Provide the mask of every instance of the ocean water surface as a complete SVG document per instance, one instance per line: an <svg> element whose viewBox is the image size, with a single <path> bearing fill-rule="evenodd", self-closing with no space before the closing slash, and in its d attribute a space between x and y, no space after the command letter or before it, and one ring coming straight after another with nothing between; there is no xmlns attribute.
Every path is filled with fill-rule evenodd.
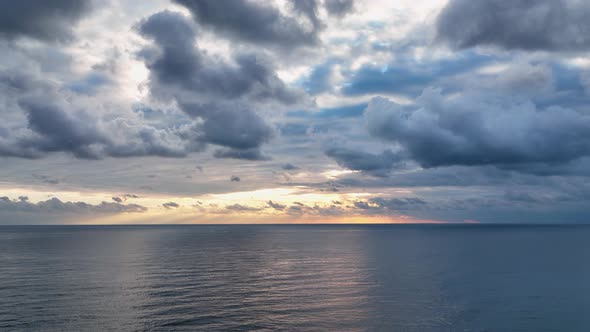
<svg viewBox="0 0 590 332"><path fill-rule="evenodd" d="M590 331L590 226L500 226L470 225L208 226L195 226L46 226L0 227L0 331L396 331Z"/></svg>

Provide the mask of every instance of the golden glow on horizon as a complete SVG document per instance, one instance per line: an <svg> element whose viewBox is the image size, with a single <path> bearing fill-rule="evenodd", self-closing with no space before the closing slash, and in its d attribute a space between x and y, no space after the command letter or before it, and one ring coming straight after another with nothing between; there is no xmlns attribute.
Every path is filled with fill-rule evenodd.
<svg viewBox="0 0 590 332"><path fill-rule="evenodd" d="M396 217L376 216L362 216L358 215L334 217L320 216L293 216L283 215L279 216L259 215L244 215L240 216L232 215L205 215L180 213L172 212L173 213L152 212L128 214L121 214L113 216L105 216L90 218L86 218L82 220L70 218L66 223L71 224L94 224L98 225L121 224L435 224L446 223L442 221L422 219L417 219L407 216Z"/></svg>
<svg viewBox="0 0 590 332"><path fill-rule="evenodd" d="M279 224L284 223L325 224L410 223L436 223L437 221L419 219L404 215L390 215L371 214L355 207L355 202L364 201L377 194L362 192L345 193L335 192L317 192L309 188L286 188L278 187L247 191L205 195L190 197L178 197L153 194L140 194L138 198L131 197L125 199L120 195L101 192L76 192L72 191L50 192L28 188L6 188L1 191L12 200L17 200L19 196L29 196L29 202L34 204L55 197L64 202L83 202L97 206L103 202L114 203L113 196L121 197L125 200L121 204L136 204L146 207L148 211L103 215L81 214L73 215L59 222L70 224L216 224ZM165 208L164 203L173 202L180 206L177 208ZM270 201L283 207L276 209L270 205ZM374 208L378 208L375 204L367 203Z"/></svg>

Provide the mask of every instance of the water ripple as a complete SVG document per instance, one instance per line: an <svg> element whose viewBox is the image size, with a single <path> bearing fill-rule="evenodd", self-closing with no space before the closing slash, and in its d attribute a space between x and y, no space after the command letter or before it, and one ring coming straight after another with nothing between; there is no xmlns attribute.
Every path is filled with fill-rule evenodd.
<svg viewBox="0 0 590 332"><path fill-rule="evenodd" d="M590 276L589 227L557 232L548 229L497 229L397 228L352 226L347 227L252 226L248 227L197 226L193 227L80 227L0 228L0 331L214 331L218 330L267 331L285 330L294 331L468 331L501 330L526 331L590 330L590 323L584 312L590 307L590 288L586 282ZM549 239L561 253L533 244Z"/></svg>

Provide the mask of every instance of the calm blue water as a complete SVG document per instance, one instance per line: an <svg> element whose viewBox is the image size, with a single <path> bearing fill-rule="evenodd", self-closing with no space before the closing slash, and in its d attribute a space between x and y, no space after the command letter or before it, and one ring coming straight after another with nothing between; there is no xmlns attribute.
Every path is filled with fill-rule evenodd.
<svg viewBox="0 0 590 332"><path fill-rule="evenodd" d="M584 226L100 226L94 227L36 226L30 227L0 227L0 331L183 331L248 330L323 331L590 331L590 227Z"/></svg>

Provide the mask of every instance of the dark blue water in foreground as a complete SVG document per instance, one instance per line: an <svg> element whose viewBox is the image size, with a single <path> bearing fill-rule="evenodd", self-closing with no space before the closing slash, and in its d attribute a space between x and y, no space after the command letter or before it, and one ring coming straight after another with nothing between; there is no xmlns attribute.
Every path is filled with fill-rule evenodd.
<svg viewBox="0 0 590 332"><path fill-rule="evenodd" d="M590 331L590 227L584 226L109 226L100 227L39 226L35 227L0 227L0 331L87 331L214 331L218 330L353 331Z"/></svg>

